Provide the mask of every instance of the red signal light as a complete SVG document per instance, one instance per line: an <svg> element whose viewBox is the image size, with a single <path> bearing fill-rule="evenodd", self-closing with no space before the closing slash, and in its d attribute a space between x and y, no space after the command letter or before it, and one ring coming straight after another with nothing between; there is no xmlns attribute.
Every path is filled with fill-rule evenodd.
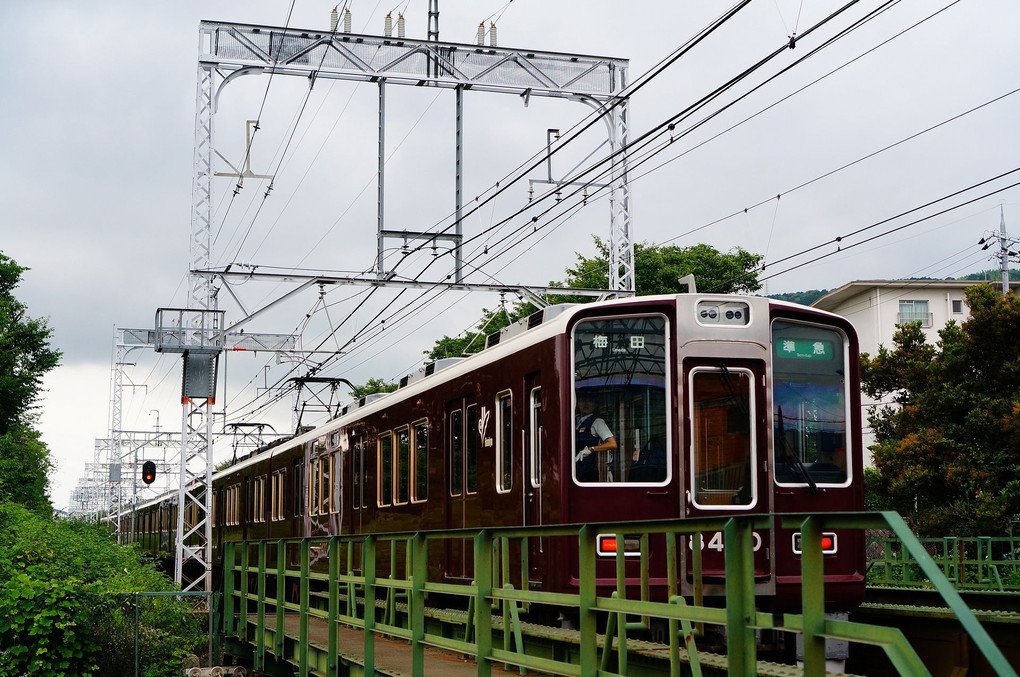
<svg viewBox="0 0 1020 677"><path fill-rule="evenodd" d="M151 484L154 482L156 475L156 464L152 461L144 461L142 469L142 480L146 485Z"/></svg>

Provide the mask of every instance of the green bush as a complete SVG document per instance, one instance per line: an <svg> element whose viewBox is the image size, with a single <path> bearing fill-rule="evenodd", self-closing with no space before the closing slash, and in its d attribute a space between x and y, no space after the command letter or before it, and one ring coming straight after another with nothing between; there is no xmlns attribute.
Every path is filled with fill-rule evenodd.
<svg viewBox="0 0 1020 677"><path fill-rule="evenodd" d="M171 591L174 585L149 562L142 559L136 548L116 545L105 527L76 521L54 521L7 502L0 506L0 677L41 676L47 677L134 674L135 603L137 599L141 673L148 677L179 675L182 655L193 652L204 639L188 603L169 597L136 597L135 592Z"/></svg>

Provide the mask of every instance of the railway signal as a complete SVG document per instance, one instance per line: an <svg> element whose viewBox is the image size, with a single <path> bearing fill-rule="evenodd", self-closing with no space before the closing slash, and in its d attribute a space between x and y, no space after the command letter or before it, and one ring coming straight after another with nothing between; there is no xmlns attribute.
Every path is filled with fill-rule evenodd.
<svg viewBox="0 0 1020 677"><path fill-rule="evenodd" d="M142 481L148 485L153 483L156 477L156 465L152 460L143 462L142 471Z"/></svg>

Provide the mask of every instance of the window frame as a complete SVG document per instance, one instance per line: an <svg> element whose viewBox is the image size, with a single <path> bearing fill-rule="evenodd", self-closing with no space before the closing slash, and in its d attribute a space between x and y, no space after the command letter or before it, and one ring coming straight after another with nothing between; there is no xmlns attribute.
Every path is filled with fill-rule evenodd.
<svg viewBox="0 0 1020 677"><path fill-rule="evenodd" d="M422 503L428 501L429 485L429 423L427 417L411 423L410 451L411 455L411 478L410 495L411 503ZM424 475L419 467L421 447L419 436L419 430L424 430ZM424 489L424 495L419 495L419 489L422 485ZM423 485L419 484L423 480Z"/></svg>
<svg viewBox="0 0 1020 677"><path fill-rule="evenodd" d="M411 502L411 429L409 425L405 424L393 429L392 465L393 485L392 497L394 506L405 505ZM406 472L401 477L401 467L406 464Z"/></svg>
<svg viewBox="0 0 1020 677"><path fill-rule="evenodd" d="M377 446L376 452L377 458L377 507L391 507L393 503L393 448L393 431L383 431L376 436ZM384 446L389 447L384 454ZM383 445L385 440L387 444Z"/></svg>
<svg viewBox="0 0 1020 677"><path fill-rule="evenodd" d="M844 417L845 433L846 479L839 483L814 480L816 486L827 489L839 489L851 487L854 480L854 461L856 453L861 453L856 447L856 440L851 431L853 421L851 407L851 384L849 378L843 378ZM850 366L850 341L846 333L838 326L807 321L785 317L773 318L770 324L770 342L775 343L775 332L774 325L778 322L829 331L837 335L842 343L842 365L845 372ZM771 481L775 486L785 488L803 488L810 485L804 480L793 482L779 480L775 472L776 462L776 442L774 438L774 411L769 411L770 468ZM777 369L774 356L769 373L770 377L769 389L774 391ZM770 406L774 406L774 394L771 398Z"/></svg>
<svg viewBox="0 0 1020 677"><path fill-rule="evenodd" d="M495 442L496 446L495 463L495 469L496 493L501 494L507 494L513 491L513 471L514 467L513 448L513 393L510 389L498 392L495 398ZM504 420L504 408L509 412L509 421Z"/></svg>
<svg viewBox="0 0 1020 677"><path fill-rule="evenodd" d="M735 510L748 511L756 507L760 498L758 470L759 457L757 419L757 390L758 376L755 371L747 367L726 365L726 372L737 373L746 376L748 385L747 395L748 399L748 436L749 440L748 461L750 473L751 500L747 503L742 504L734 503L714 504L698 502L697 475L696 471L697 453L695 446L698 436L694 429L695 424L694 396L695 392L694 379L698 373L708 373L721 374L725 373L721 367L709 364L698 364L690 368L686 376L686 392L685 401L686 415L690 423L689 475L688 489L692 506L699 510L708 511L731 511Z"/></svg>
<svg viewBox="0 0 1020 677"><path fill-rule="evenodd" d="M577 318L570 327L570 372L572 376L570 382L570 414L577 412L578 398L578 381L576 376L578 369L576 342L579 329L590 323L659 319L662 323L661 331L663 356L662 360L663 368L661 386L663 401L663 451L665 466L665 479L657 481L632 481L624 477L610 481L585 482L578 480L574 431L572 426L570 445L570 480L575 487L597 488L602 487L639 487L666 486L671 484L679 471L674 463L673 431L682 424L683 416L673 410L671 402L675 394L671 392L676 367L673 340L674 321L670 315L660 309L651 308L642 311L584 316ZM624 431L615 429L614 422L605 421L610 426L618 445L615 453L621 473L629 468L629 462L625 460L633 452L629 446L633 442L624 437ZM719 324L710 327L728 326ZM643 445L645 440L638 438Z"/></svg>

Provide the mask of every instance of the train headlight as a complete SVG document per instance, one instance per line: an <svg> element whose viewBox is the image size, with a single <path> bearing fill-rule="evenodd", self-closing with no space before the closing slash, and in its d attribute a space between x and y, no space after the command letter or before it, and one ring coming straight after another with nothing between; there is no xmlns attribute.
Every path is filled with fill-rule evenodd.
<svg viewBox="0 0 1020 677"><path fill-rule="evenodd" d="M836 554L838 547L837 536L835 532L823 532L821 535L821 544L823 554L827 555ZM794 554L801 555L802 553L801 532L795 532L792 536L792 547Z"/></svg>

